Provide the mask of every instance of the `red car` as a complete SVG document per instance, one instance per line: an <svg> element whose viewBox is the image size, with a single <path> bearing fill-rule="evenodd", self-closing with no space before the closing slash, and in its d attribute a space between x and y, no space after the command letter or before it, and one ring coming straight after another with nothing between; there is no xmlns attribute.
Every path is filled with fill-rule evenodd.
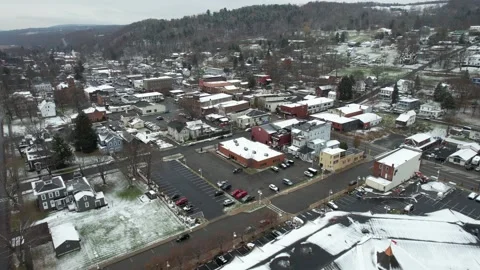
<svg viewBox="0 0 480 270"><path fill-rule="evenodd" d="M242 191L236 195L235 198L237 199L241 199L247 195L249 194L245 191Z"/></svg>
<svg viewBox="0 0 480 270"><path fill-rule="evenodd" d="M181 206L187 203L188 203L188 199L184 197L181 198L174 203L178 206Z"/></svg>
<svg viewBox="0 0 480 270"><path fill-rule="evenodd" d="M235 190L230 194L235 197L237 197L235 196L244 190L238 189Z"/></svg>

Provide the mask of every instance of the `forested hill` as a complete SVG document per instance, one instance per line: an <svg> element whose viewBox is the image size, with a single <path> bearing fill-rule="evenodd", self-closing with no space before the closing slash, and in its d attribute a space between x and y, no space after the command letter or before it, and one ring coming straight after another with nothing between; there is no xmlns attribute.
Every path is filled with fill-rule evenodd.
<svg viewBox="0 0 480 270"><path fill-rule="evenodd" d="M433 5L420 11L406 10L393 16L389 9L371 8L382 4L370 2L361 3L311 2L302 6L292 5L265 5L251 6L233 10L224 9L217 12L207 11L201 15L189 16L180 19L168 20L149 19L131 24L124 27L110 36L107 43L103 44L107 57L116 58L130 48L136 51L141 50L147 53L168 53L172 51L193 49L198 50L215 48L231 41L254 37L277 38L281 35L290 36L293 31L300 31L351 29L366 29L378 27L390 27L394 24L399 33L411 29L414 24L435 27L447 27L451 29L465 29L471 25L480 24L480 0L451 0L446 5L444 1L437 1L438 5Z"/></svg>

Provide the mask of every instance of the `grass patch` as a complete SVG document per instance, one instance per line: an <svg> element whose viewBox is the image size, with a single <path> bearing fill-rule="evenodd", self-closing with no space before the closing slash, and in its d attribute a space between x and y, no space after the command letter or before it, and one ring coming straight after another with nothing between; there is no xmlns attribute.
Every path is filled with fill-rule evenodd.
<svg viewBox="0 0 480 270"><path fill-rule="evenodd" d="M119 197L126 200L134 200L138 198L139 196L143 194L138 188L134 186L131 186L117 193L118 197Z"/></svg>
<svg viewBox="0 0 480 270"><path fill-rule="evenodd" d="M48 215L48 211L40 211L37 206L35 200L31 200L29 201L24 201L24 208L22 212L23 213L17 212L15 212L10 215L10 226L12 231L14 231L18 229L21 224L22 220L21 219L21 214L28 214L29 222L33 222L44 219Z"/></svg>

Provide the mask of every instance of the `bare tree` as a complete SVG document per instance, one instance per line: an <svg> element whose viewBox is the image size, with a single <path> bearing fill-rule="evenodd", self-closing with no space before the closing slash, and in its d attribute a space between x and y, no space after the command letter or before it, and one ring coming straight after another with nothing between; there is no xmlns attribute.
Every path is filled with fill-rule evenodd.
<svg viewBox="0 0 480 270"><path fill-rule="evenodd" d="M137 176L138 170L138 166L141 161L142 149L143 149L140 141L134 139L132 142L124 145L122 152L119 153L119 158L117 162L118 167L121 172L126 176L129 184L129 187L133 185L133 177Z"/></svg>
<svg viewBox="0 0 480 270"><path fill-rule="evenodd" d="M150 185L152 182L151 174L152 170L152 158L153 152L152 154L153 148L148 145L143 147L141 153L142 151L141 159L142 161L145 165L144 176L145 176L147 180L147 184Z"/></svg>
<svg viewBox="0 0 480 270"><path fill-rule="evenodd" d="M98 156L97 159L96 169L99 174L100 178L102 179L103 185L107 185L106 181L107 177L106 170L107 170L108 162L109 161L108 156Z"/></svg>

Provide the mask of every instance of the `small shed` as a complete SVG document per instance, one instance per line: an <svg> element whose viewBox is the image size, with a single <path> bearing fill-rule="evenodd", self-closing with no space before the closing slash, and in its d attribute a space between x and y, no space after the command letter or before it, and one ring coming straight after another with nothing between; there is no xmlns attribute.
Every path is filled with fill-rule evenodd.
<svg viewBox="0 0 480 270"><path fill-rule="evenodd" d="M78 233L72 223L66 223L50 228L50 231L55 252L57 257L61 256L66 254L80 249L80 238Z"/></svg>

